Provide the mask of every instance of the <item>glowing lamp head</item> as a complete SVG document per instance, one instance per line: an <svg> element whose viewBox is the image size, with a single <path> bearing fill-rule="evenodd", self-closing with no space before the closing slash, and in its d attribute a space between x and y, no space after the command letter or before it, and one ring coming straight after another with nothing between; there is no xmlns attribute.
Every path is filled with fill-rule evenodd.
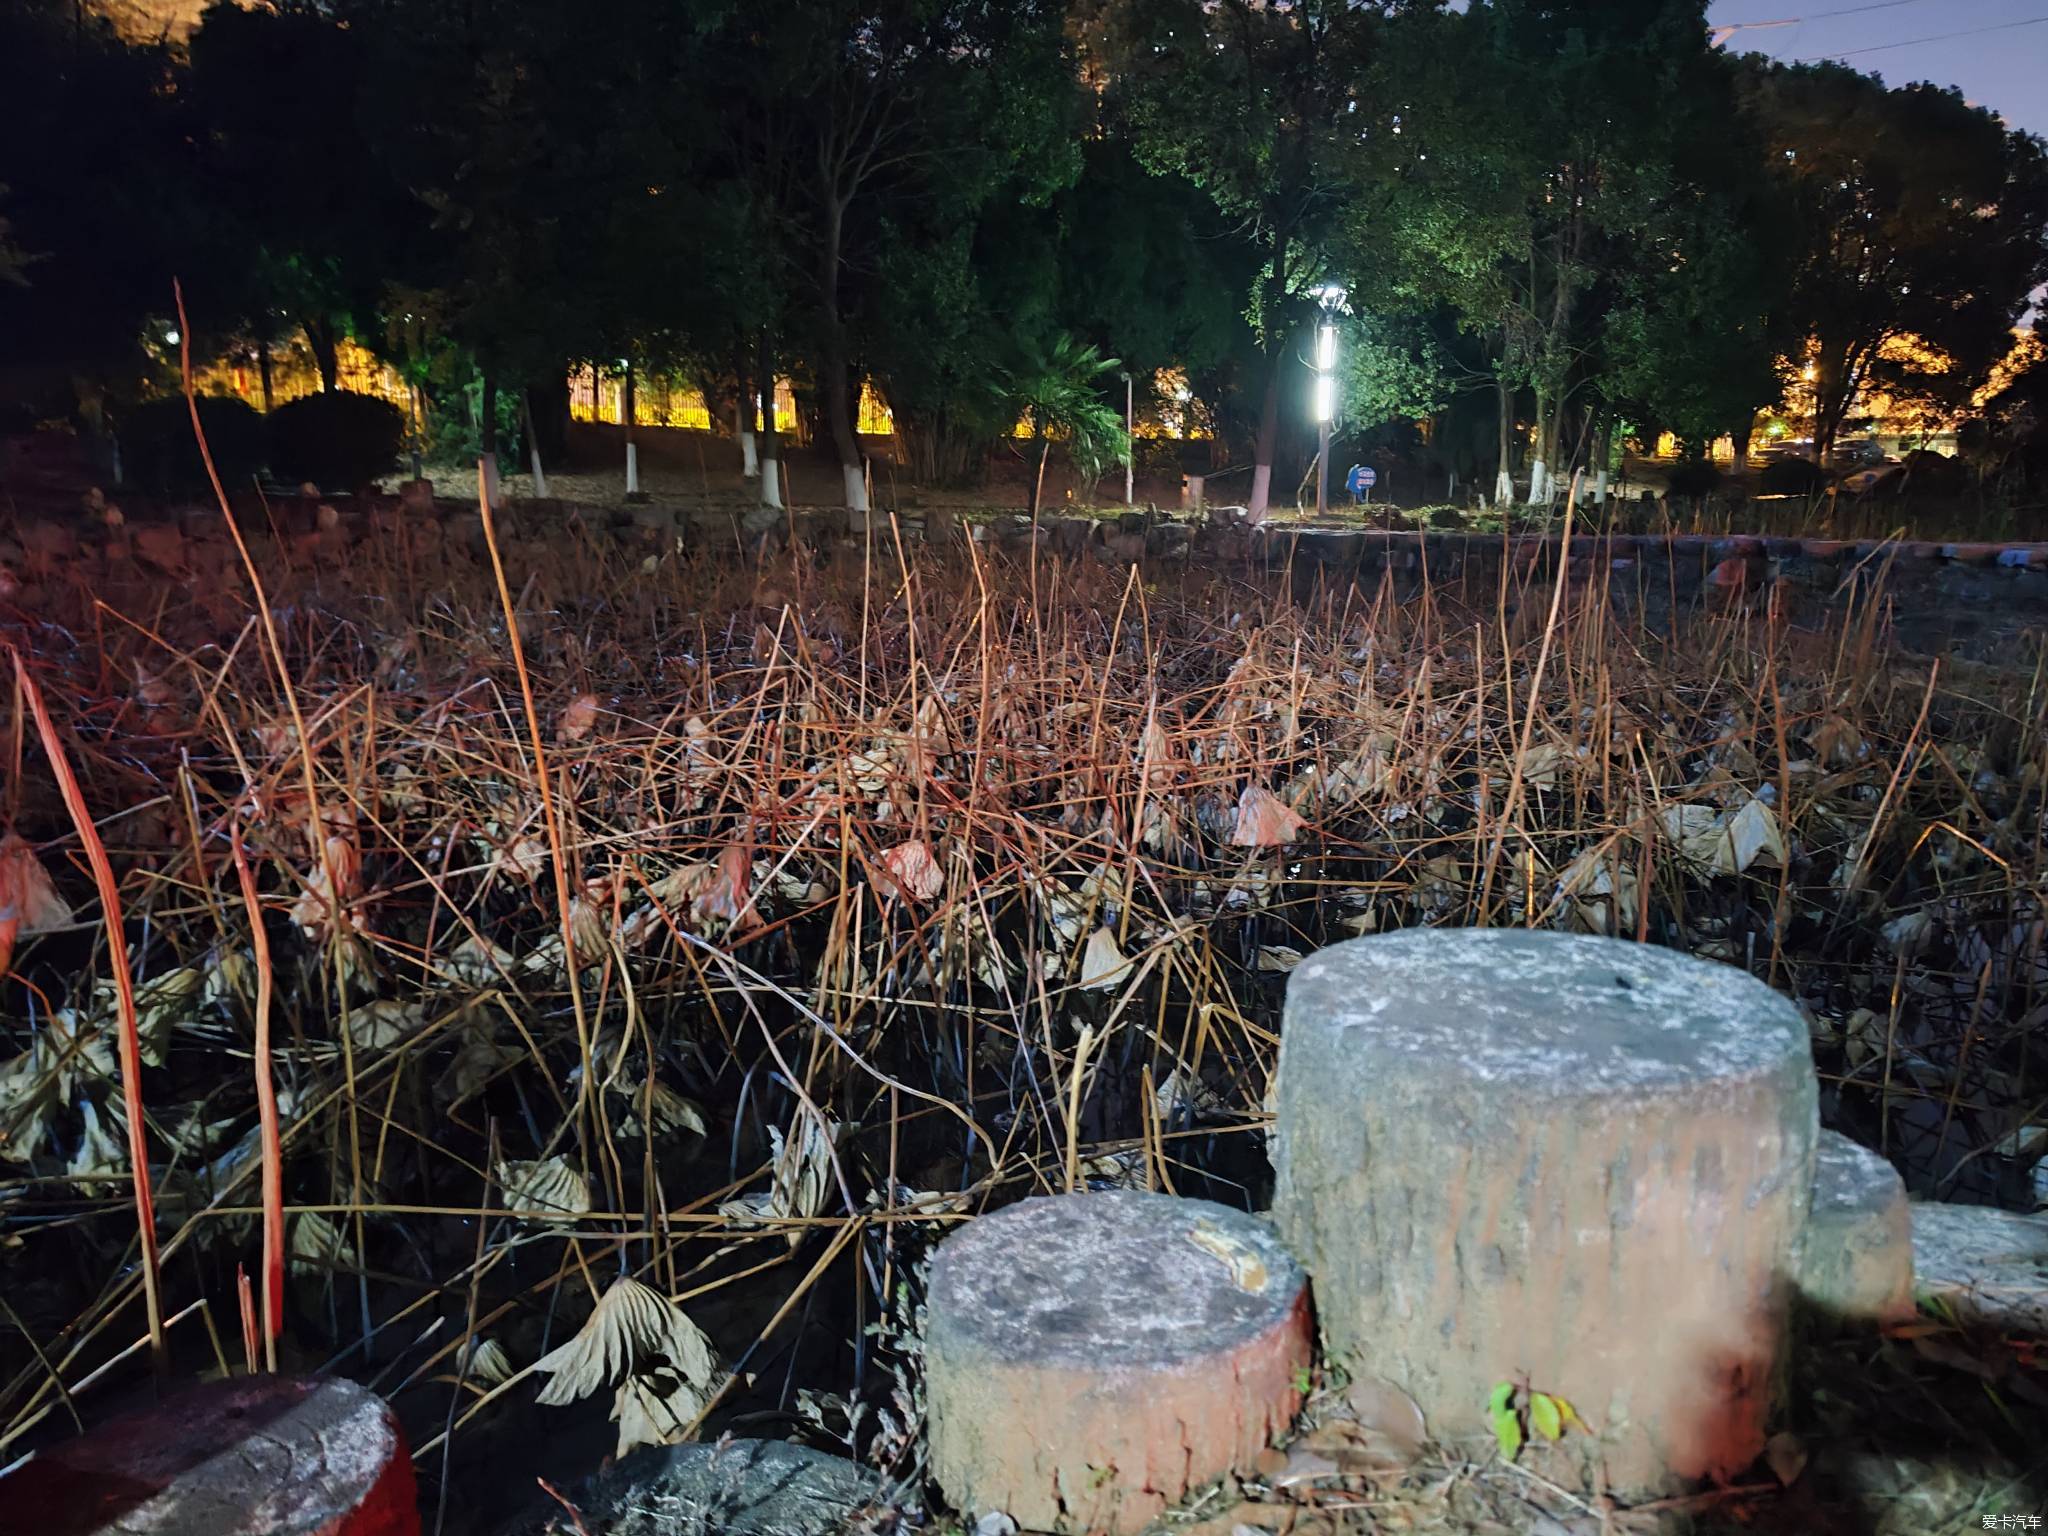
<svg viewBox="0 0 2048 1536"><path fill-rule="evenodd" d="M1316 351L1316 367L1319 372L1327 373L1334 370L1337 357L1337 331L1335 325L1326 323L1318 327Z"/></svg>

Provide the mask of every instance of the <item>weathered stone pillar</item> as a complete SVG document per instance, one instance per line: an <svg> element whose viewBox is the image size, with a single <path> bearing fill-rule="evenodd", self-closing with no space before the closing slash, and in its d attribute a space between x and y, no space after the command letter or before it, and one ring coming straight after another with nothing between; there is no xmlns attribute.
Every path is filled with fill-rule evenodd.
<svg viewBox="0 0 2048 1536"><path fill-rule="evenodd" d="M1880 1155L1833 1131L1822 1131L1817 1146L1812 1206L1802 1248L1798 1287L1815 1324L1821 1327L1896 1322L1912 1318L1915 1312L1912 1225L1909 1203L1900 1173Z"/></svg>
<svg viewBox="0 0 2048 1536"><path fill-rule="evenodd" d="M1416 930L1344 943L1313 954L1290 977L1278 1070L1277 1222L1313 1278L1324 1339L1336 1359L1406 1388L1439 1438L1487 1435L1489 1391L1503 1380L1569 1400L1593 1434L1566 1433L1614 1491L1639 1494L1742 1469L1760 1452L1782 1362L1799 1245L1812 1187L1817 1095L1807 1028L1792 1004L1736 969L1618 940L1509 930Z"/></svg>
<svg viewBox="0 0 2048 1536"><path fill-rule="evenodd" d="M1133 1536L1184 1495L1234 1470L1246 1470L1297 1413L1313 1346L1304 1274L1265 1221L1212 1203L1134 1191L1031 1199L971 1223L939 1245L927 1297L926 1368L932 1474L953 1503L971 1517L1002 1511L1027 1530Z"/></svg>

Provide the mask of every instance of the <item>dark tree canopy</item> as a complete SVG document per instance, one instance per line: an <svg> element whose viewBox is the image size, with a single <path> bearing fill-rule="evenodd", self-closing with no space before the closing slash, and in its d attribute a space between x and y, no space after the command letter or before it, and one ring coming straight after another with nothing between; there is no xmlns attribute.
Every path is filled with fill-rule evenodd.
<svg viewBox="0 0 2048 1536"><path fill-rule="evenodd" d="M1875 392L1952 420L1974 409L2047 267L2048 167L2039 142L1933 86L1892 87L1839 65L1785 68L1717 51L1694 0L797 0L771 7L720 0L220 0L185 41L126 39L85 0L20 0L0 11L0 365L13 398L73 409L84 424L163 383L171 281L181 277L199 352L262 359L300 336L332 391L345 339L388 361L479 450L526 423L556 442L571 369L690 380L722 426L780 451L764 400L790 379L804 424L841 467L848 505L864 503L873 449L856 431L864 386L886 397L913 477L968 480L1033 412L1023 385L1061 354L1123 360L1079 387L1101 409L1171 410L1190 394L1254 510L1282 497L1312 444L1305 366L1313 317L1344 290L1342 436L1396 442L1437 471L1545 504L1576 469L1611 463L1619 437L1669 430L1694 451L1749 429L1810 368L1818 458Z"/></svg>

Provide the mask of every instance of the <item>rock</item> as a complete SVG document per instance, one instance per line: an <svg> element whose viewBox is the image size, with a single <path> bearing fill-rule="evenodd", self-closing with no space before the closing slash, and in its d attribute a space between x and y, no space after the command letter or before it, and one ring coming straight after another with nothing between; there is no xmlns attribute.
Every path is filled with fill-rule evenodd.
<svg viewBox="0 0 2048 1536"><path fill-rule="evenodd" d="M725 1440L715 1443L643 1448L564 1495L575 1508L588 1536L832 1536L847 1529L857 1515L882 1506L883 1486L875 1472L850 1460L784 1441ZM560 1503L540 1493L531 1517L508 1536L569 1536L577 1529Z"/></svg>
<svg viewBox="0 0 2048 1536"><path fill-rule="evenodd" d="M1843 1135L1822 1130L1816 1146L1812 1207L1801 1251L1799 1289L1807 1305L1826 1319L1849 1323L1886 1323L1910 1318L1914 1313L1912 1224L1903 1179L1887 1160Z"/></svg>
<svg viewBox="0 0 2048 1536"><path fill-rule="evenodd" d="M6 1479L1 1495L11 1528L51 1536L374 1536L416 1536L420 1529L411 1459L400 1426L380 1397L343 1379L260 1376L217 1381L109 1421L86 1435L40 1454Z"/></svg>
<svg viewBox="0 0 2048 1536"><path fill-rule="evenodd" d="M1707 574L1706 581L1710 587L1725 592L1740 592L1752 589L1757 585L1763 573L1762 563L1745 556L1732 556L1716 563Z"/></svg>
<svg viewBox="0 0 2048 1536"><path fill-rule="evenodd" d="M1964 1323L2004 1332L2048 1335L2048 1215L2023 1215L1990 1207L1927 1202L1912 1204L1911 1219L1916 1291L1923 1302L1932 1302Z"/></svg>
<svg viewBox="0 0 2048 1536"><path fill-rule="evenodd" d="M1190 1492L1233 1471L1246 1471L1299 1411L1300 1381L1313 1355L1305 1277L1266 1222L1220 1205L1134 1191L1031 1199L969 1224L939 1246L930 1277L926 1355L932 1473L952 1502L970 1517L1001 1510L1027 1529L1130 1536Z"/></svg>
<svg viewBox="0 0 2048 1536"><path fill-rule="evenodd" d="M680 529L676 511L673 506L644 501L627 506L628 520L632 526L655 531L665 535L673 535ZM779 523L783 514L774 511L775 520Z"/></svg>
<svg viewBox="0 0 2048 1536"><path fill-rule="evenodd" d="M1157 558L1185 559L1192 544L1193 530L1185 524L1167 522L1154 525L1146 535L1147 555Z"/></svg>
<svg viewBox="0 0 2048 1536"><path fill-rule="evenodd" d="M1629 1496L1741 1471L1763 1448L1767 1420L1782 1385L1794 1263L1812 1189L1817 1090L1806 1025L1791 1003L1736 969L1609 938L1506 930L1420 930L1350 941L1312 954L1289 978L1277 1075L1276 1221L1314 1278L1323 1339L1338 1362L1408 1391L1439 1440L1489 1436L1488 1395L1503 1380L1568 1399L1599 1437L1566 1436L1616 1493Z"/></svg>

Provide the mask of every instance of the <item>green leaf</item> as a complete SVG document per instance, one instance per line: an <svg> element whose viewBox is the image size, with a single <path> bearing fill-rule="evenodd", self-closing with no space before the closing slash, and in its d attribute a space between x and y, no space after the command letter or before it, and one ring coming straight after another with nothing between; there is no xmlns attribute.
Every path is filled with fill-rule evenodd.
<svg viewBox="0 0 2048 1536"><path fill-rule="evenodd" d="M1512 1382L1499 1382L1492 1390L1489 1405L1489 1414L1503 1458L1512 1461L1518 1454L1524 1440L1522 1425L1513 1403L1516 1388Z"/></svg>
<svg viewBox="0 0 2048 1536"><path fill-rule="evenodd" d="M1545 1439L1554 1442L1562 1437L1564 1426L1563 1414L1558 1400L1541 1393L1532 1393L1529 1402L1529 1419L1531 1428Z"/></svg>

